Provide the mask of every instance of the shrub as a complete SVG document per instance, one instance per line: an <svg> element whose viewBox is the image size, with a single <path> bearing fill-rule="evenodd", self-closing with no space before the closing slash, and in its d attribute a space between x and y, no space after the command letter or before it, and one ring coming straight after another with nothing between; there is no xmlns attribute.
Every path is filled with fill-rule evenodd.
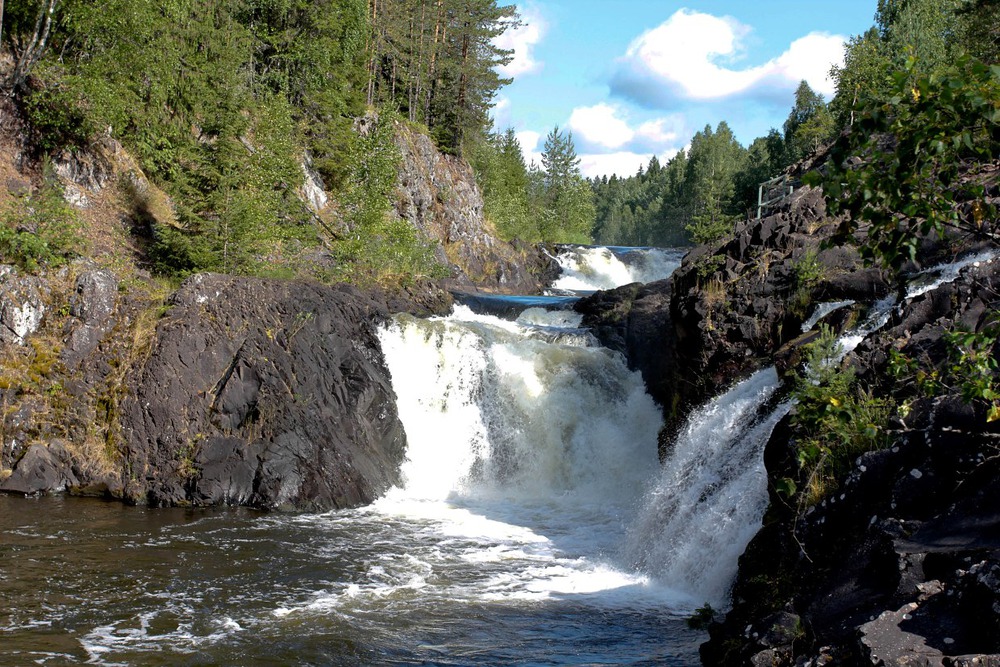
<svg viewBox="0 0 1000 667"><path fill-rule="evenodd" d="M869 101L852 127L834 146L824 172L812 172L804 178L809 185L822 185L830 215L843 214L839 235L852 240L861 222L869 225L861 250L864 256L897 268L915 258L920 238L933 232L941 237L949 229L995 240L996 206L988 199L981 179L975 177L981 165L991 165L1000 148L1000 66L990 66L964 57L953 67L930 74L920 74L911 58L906 69L893 74L893 89L888 102Z"/></svg>
<svg viewBox="0 0 1000 667"><path fill-rule="evenodd" d="M64 200L61 186L47 163L43 170L43 183L36 191L18 198L4 214L0 230L0 258L17 266L26 272L36 272L46 267L58 267L81 252L84 241L80 235L81 225L77 212Z"/></svg>
<svg viewBox="0 0 1000 667"><path fill-rule="evenodd" d="M888 446L889 438L884 426L894 407L889 399L875 397L872 392L856 387L854 370L843 365L843 350L831 328L822 326L820 337L806 347L804 368L795 375L792 396L797 404L793 422L803 434L796 443L796 455L800 470L805 474L804 502L811 504L822 499L859 454ZM796 488L786 485L786 495L793 494Z"/></svg>

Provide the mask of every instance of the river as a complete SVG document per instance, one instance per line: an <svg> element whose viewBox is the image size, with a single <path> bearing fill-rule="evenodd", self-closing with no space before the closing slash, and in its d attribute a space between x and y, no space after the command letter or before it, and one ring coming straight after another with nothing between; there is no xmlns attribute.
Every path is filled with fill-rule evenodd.
<svg viewBox="0 0 1000 667"><path fill-rule="evenodd" d="M760 519L737 514L745 494L764 495L759 450L776 418L767 407L777 385L773 375L757 375L694 414L672 457L661 468L655 451L661 412L619 356L600 347L567 306L566 295L670 274L681 253L644 249L561 248L563 273L550 298L501 309L501 316L460 304L449 317L420 320L402 315L380 333L409 442L403 484L367 508L319 514L268 514L245 510L149 509L68 497L0 498L0 664L201 665L695 665L704 633L687 628L686 618L705 601L724 607L738 556ZM746 462L724 467L727 456L680 457L710 441L727 451L746 439ZM704 503L709 487L738 507Z"/></svg>

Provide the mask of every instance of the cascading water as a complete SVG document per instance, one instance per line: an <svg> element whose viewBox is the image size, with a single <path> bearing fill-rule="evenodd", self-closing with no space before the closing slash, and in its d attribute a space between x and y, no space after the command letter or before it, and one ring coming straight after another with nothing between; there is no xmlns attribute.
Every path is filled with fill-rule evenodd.
<svg viewBox="0 0 1000 667"><path fill-rule="evenodd" d="M679 265L686 251L678 249L638 248L591 246L564 246L556 257L561 269L561 276L551 285L550 290L557 293L568 292L591 292L597 290L612 289L619 286L636 282L646 283L668 277Z"/></svg>
<svg viewBox="0 0 1000 667"><path fill-rule="evenodd" d="M664 463L659 481L649 495L629 533L627 553L642 570L656 573L659 578L695 599L709 602L718 607L727 607L729 589L735 577L738 558L759 527L768 499L762 451L775 425L788 412L789 404L783 403L768 412L764 409L781 385L774 367L758 372L694 412L687 420Z"/></svg>
<svg viewBox="0 0 1000 667"><path fill-rule="evenodd" d="M626 368L619 356L592 344L592 339L574 328L579 322L565 313L529 312L517 323L479 315L459 306L450 318L427 320L403 317L381 333L382 346L392 375L401 417L408 435L408 458L403 470L406 483L375 504L375 508L388 514L434 518L448 522L452 531L462 532L471 515L488 519L495 538L525 540L517 549L526 559L520 566L512 561L501 577L505 594L544 597L556 592L596 592L645 583L645 577L614 568L613 554L623 535L623 518L633 511L656 466L656 439L661 420L660 410L647 395L640 377ZM474 531L483 527L479 520L471 522Z"/></svg>

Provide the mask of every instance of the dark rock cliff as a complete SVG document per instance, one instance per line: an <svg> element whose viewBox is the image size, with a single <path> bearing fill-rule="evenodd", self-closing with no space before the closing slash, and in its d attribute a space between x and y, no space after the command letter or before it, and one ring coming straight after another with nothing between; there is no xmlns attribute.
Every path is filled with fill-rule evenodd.
<svg viewBox="0 0 1000 667"><path fill-rule="evenodd" d="M404 453L405 437L397 416L392 389L376 335L376 326L388 317L384 306L350 288L203 275L188 280L172 299L170 311L160 325L147 363L132 376L130 395L123 404L121 422L124 442L127 498L155 505L198 504L236 504L270 508L324 509L365 504L398 481L398 469Z"/></svg>
<svg viewBox="0 0 1000 667"><path fill-rule="evenodd" d="M708 665L820 665L824 664L931 665L1000 664L1000 522L998 511L1000 422L988 422L985 403L963 401L960 383L940 382L934 397L918 392L915 377L901 377L890 356L947 364L946 331L988 331L1000 306L1000 261L971 267L957 280L902 303L885 327L860 345L846 361L857 373L859 386L896 405L896 416L879 427L890 437L888 447L860 455L814 507L789 499L784 480L794 480L801 490L809 482L797 459L796 443L804 436L792 413L777 426L765 450L771 501L762 528L741 559L730 612L711 627L711 638L701 651ZM825 247L838 221L827 217L821 191L801 187L763 219L741 223L727 241L693 250L670 280L598 293L576 306L601 341L624 354L632 368L638 369L668 418L662 446L690 409L762 366L775 364L783 371L801 363L797 350L817 335L801 329L818 302L855 301L824 320L839 332L851 326L868 306L899 289L886 273L864 265L853 247ZM921 244L918 269L970 249L961 239L929 240ZM996 345L987 352L995 365Z"/></svg>
<svg viewBox="0 0 1000 667"><path fill-rule="evenodd" d="M882 271L864 268L856 250L841 247L823 248L821 242L832 234L835 222L826 218L822 192L807 187L796 190L774 213L760 220L741 223L732 238L718 244L696 248L687 255L670 279L645 285L631 285L583 299L575 308L584 314L584 326L590 326L604 344L625 354L632 368L641 371L652 395L665 409L669 430L691 409L749 373L771 363L780 348L798 337L813 302L847 299L870 300L887 294L891 289Z"/></svg>
<svg viewBox="0 0 1000 667"><path fill-rule="evenodd" d="M763 528L742 556L732 612L712 630L713 640L702 649L706 664L795 664L807 658L814 664L1000 664L1000 484L997 456L1000 432L997 422L988 422L984 407L962 400L960 387L943 387L930 397L914 392L912 386L892 380L890 351L910 357L946 358L944 334L958 326L981 332L1000 305L1000 262L992 261L968 268L957 280L904 303L885 328L869 338L848 358L865 386L906 406L888 425L892 443L885 449L861 454L833 492L813 508L795 507L771 485L771 504ZM771 480L804 476L795 460L794 444L801 434L788 419L779 426L767 447L766 462ZM797 631L780 642L769 638L775 626L792 624Z"/></svg>

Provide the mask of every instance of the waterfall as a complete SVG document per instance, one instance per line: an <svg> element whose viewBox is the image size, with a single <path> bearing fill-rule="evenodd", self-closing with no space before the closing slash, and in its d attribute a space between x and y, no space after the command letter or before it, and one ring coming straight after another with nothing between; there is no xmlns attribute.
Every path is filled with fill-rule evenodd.
<svg viewBox="0 0 1000 667"><path fill-rule="evenodd" d="M738 558L758 529L768 501L766 478L762 454L773 428L789 409L789 404L783 403L770 411L766 409L780 385L776 370L770 368L758 372L692 413L686 421L663 465L662 473L629 531L625 552L640 569L651 572L697 601L707 601L719 607L727 606L729 589L735 577Z"/></svg>
<svg viewBox="0 0 1000 667"><path fill-rule="evenodd" d="M555 292L588 292L604 289L612 289L619 286L636 282L650 282L668 277L679 265L685 251L676 249L640 248L621 248L578 246L565 246L556 257L561 269L561 275L550 287Z"/></svg>
<svg viewBox="0 0 1000 667"><path fill-rule="evenodd" d="M646 576L618 566L614 557L623 539L626 524L658 470L656 443L663 416L637 373L629 370L621 356L597 345L590 333L579 329L579 316L565 311L526 310L517 321L502 320L457 306L452 316L423 320L402 315L379 333L408 441L402 483L373 506L388 517L433 522L438 530L478 545L462 558L481 559L495 567L500 552L505 570L483 578L476 595L482 598L542 598L569 593L606 596L635 586L656 597L655 606L669 605L671 593L649 583Z"/></svg>
<svg viewBox="0 0 1000 667"><path fill-rule="evenodd" d="M621 356L599 346L587 330L580 328L580 317L557 302L510 301L525 308L478 300L469 302L509 318L477 313L460 304L450 316L423 320L402 315L379 333L409 445L400 484L371 508L387 525L415 522L457 549L423 545L412 549L422 574L400 580L408 590L461 577L467 583L446 593L483 600L550 599L567 595L634 606L648 604L683 610L706 601L725 609L740 555L759 528L768 500L763 450L776 424L790 410L790 403L778 401L780 382L773 367L758 372L691 413L660 466L655 447L662 417L637 374L628 370ZM887 322L898 301L891 296L875 304L859 327L840 338L845 353ZM912 288L908 297L953 279L959 270L950 264L921 274L927 285ZM820 304L812 321L845 303ZM960 264L991 260L977 256Z"/></svg>
<svg viewBox="0 0 1000 667"><path fill-rule="evenodd" d="M616 504L621 490L640 486L656 463L656 435L661 422L660 411L646 393L640 377L626 368L620 356L594 345L591 337L583 331L565 326L567 314L527 311L517 323L479 315L459 306L451 317L428 320L401 317L380 335L398 399L400 414L408 435L408 457L403 469L406 484L399 492L412 500L501 495L515 498L573 495L575 501Z"/></svg>

